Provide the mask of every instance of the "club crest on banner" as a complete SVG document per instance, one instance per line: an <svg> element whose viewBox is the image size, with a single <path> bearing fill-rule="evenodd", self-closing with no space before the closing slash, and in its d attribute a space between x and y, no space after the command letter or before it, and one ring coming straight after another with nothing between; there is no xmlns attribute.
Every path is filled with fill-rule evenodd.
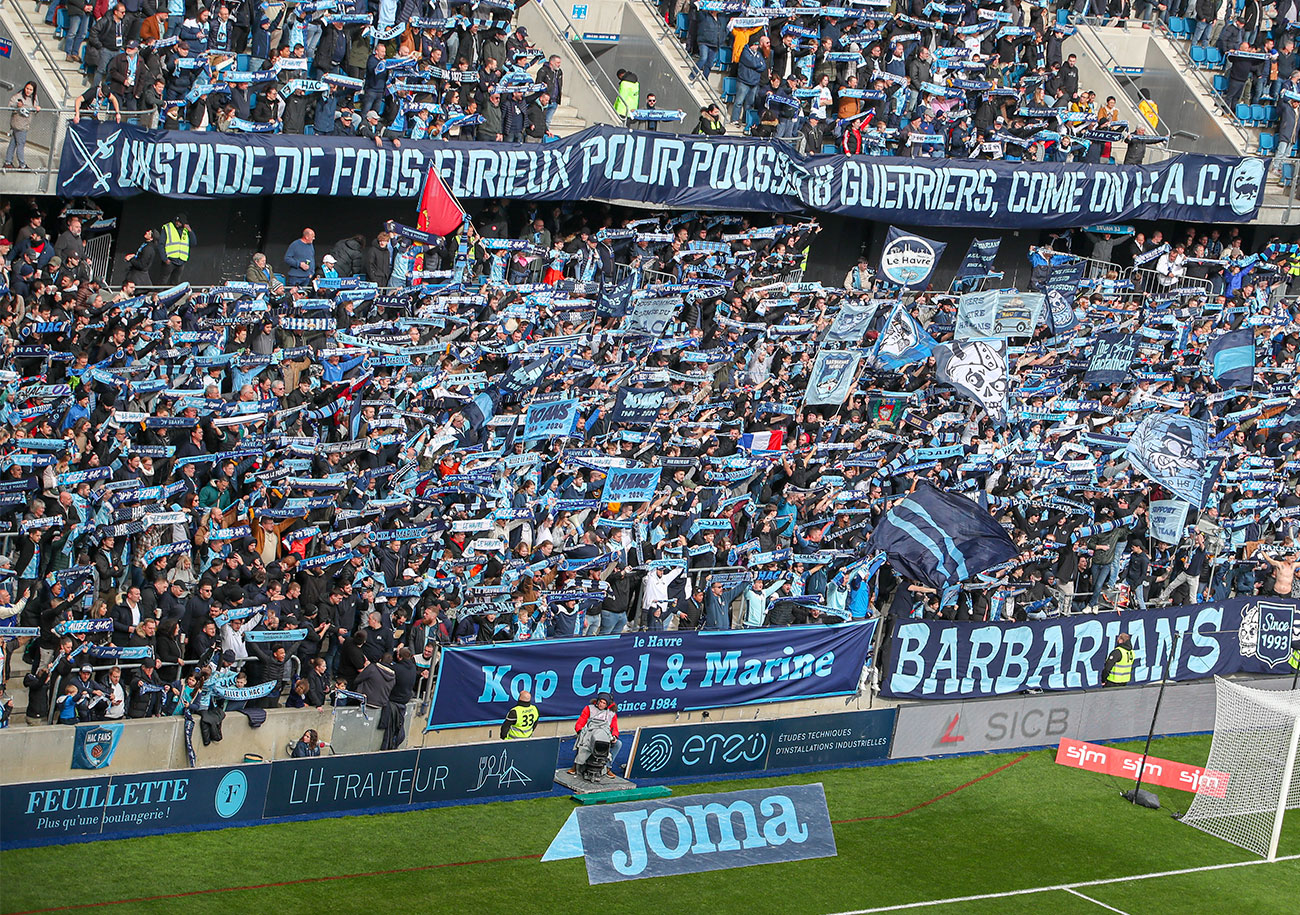
<svg viewBox="0 0 1300 915"><path fill-rule="evenodd" d="M1267 168L1265 161L1259 158L1245 158L1235 165L1228 186L1229 205L1236 214L1243 215L1254 212L1262 195Z"/></svg>
<svg viewBox="0 0 1300 915"><path fill-rule="evenodd" d="M917 235L904 233L891 226L887 240L881 255L880 268L881 275L890 282L902 287L923 287L928 281L946 245Z"/></svg>
<svg viewBox="0 0 1300 915"><path fill-rule="evenodd" d="M1300 604L1276 602L1261 599L1243 612L1241 626L1239 631L1240 651L1243 657L1253 657L1271 667L1285 667L1289 659L1292 644L1300 638Z"/></svg>

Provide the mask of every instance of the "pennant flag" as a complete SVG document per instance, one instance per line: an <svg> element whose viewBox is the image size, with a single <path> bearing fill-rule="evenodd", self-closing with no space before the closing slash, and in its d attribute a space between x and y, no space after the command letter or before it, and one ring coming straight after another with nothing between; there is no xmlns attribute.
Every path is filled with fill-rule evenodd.
<svg viewBox="0 0 1300 915"><path fill-rule="evenodd" d="M1199 509L1204 506L1207 493L1205 483L1210 471L1207 464L1208 432L1205 421L1177 414L1168 413L1148 416L1139 423L1126 449L1129 462L1141 473Z"/></svg>
<svg viewBox="0 0 1300 915"><path fill-rule="evenodd" d="M1255 349L1254 329L1245 328L1224 334L1212 340L1207 348L1207 358L1211 364L1213 377L1224 387L1251 387L1254 379Z"/></svg>
<svg viewBox="0 0 1300 915"><path fill-rule="evenodd" d="M1005 423L1007 412L1008 371L1006 343L1001 340L975 340L966 342L956 341L935 347L936 379L949 384L983 408L995 423Z"/></svg>
<svg viewBox="0 0 1300 915"><path fill-rule="evenodd" d="M878 338L872 354L872 363L878 367L893 370L929 357L937 343L899 302L890 313Z"/></svg>
<svg viewBox="0 0 1300 915"><path fill-rule="evenodd" d="M856 353L823 349L818 352L805 393L805 405L842 404L852 390L861 357Z"/></svg>
<svg viewBox="0 0 1300 915"><path fill-rule="evenodd" d="M429 168L422 193L417 222L417 229L441 236L449 235L459 229L467 218L465 212L446 187L435 165Z"/></svg>
<svg viewBox="0 0 1300 915"><path fill-rule="evenodd" d="M908 288L924 288L927 284L947 244L935 241L914 234L908 233L891 226L881 255L880 273L883 278L898 286Z"/></svg>
<svg viewBox="0 0 1300 915"><path fill-rule="evenodd" d="M865 546L869 552L884 551L891 564L902 576L938 589L966 580L1017 555L1015 544L995 519L975 502L962 496L941 491L926 482L890 510L872 533Z"/></svg>

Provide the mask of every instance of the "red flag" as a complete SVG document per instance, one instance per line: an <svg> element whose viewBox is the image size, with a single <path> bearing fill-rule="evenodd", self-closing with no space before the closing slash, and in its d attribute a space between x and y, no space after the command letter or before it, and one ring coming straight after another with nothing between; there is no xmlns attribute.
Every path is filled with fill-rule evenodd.
<svg viewBox="0 0 1300 915"><path fill-rule="evenodd" d="M435 167L431 166L428 172L422 195L416 228L441 236L449 235L460 228L465 217L465 212L447 189Z"/></svg>

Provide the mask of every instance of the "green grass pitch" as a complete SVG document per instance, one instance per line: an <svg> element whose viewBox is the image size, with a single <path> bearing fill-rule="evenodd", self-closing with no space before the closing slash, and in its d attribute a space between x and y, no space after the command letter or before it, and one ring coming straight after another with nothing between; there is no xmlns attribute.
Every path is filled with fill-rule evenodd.
<svg viewBox="0 0 1300 915"><path fill-rule="evenodd" d="M426 911L468 913L637 913L835 913L894 906L935 915L1032 913L1156 915L1295 915L1300 912L1300 858L1248 866L1202 869L1259 858L1172 819L1168 808L1184 811L1191 796L1160 787L1161 812L1132 807L1118 798L1123 781L1054 765L1051 749L673 787L676 796L770 785L823 782L839 852L831 858L589 887L581 858L544 864L538 860L575 805L567 798L549 798L4 852L0 857L0 912L9 913L77 909L130 913ZM1199 764L1208 756L1209 737L1161 739L1152 755ZM1280 856L1300 855L1300 813L1292 812L1284 828ZM1171 870L1189 873L1122 880ZM1055 886L1108 881L1064 890Z"/></svg>

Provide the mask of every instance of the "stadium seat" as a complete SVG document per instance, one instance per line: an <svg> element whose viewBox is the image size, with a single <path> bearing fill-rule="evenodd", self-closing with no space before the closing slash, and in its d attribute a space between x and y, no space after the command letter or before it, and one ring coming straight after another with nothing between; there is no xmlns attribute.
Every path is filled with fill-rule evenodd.
<svg viewBox="0 0 1300 915"><path fill-rule="evenodd" d="M1212 69L1221 68L1224 62L1224 56L1216 47L1210 46L1206 46L1206 67Z"/></svg>
<svg viewBox="0 0 1300 915"><path fill-rule="evenodd" d="M1219 74L1214 76L1212 83L1215 91L1221 93L1227 92L1228 84L1228 79L1226 75Z"/></svg>
<svg viewBox="0 0 1300 915"><path fill-rule="evenodd" d="M689 33L689 19L686 13L678 13L676 19L676 32L680 40L685 40Z"/></svg>
<svg viewBox="0 0 1300 915"><path fill-rule="evenodd" d="M1250 105L1243 103L1237 103L1235 111L1235 119L1238 124L1244 126L1249 126L1252 122L1252 111Z"/></svg>
<svg viewBox="0 0 1300 915"><path fill-rule="evenodd" d="M1266 108L1262 105L1255 104L1250 106L1250 123L1254 126L1263 126L1267 121L1267 113Z"/></svg>
<svg viewBox="0 0 1300 915"><path fill-rule="evenodd" d="M840 151L836 144L832 142L824 142L821 151L824 154L834 154Z"/></svg>
<svg viewBox="0 0 1300 915"><path fill-rule="evenodd" d="M1198 69L1202 68L1206 65L1207 59L1206 47L1199 45L1193 45L1190 49L1190 55L1193 66Z"/></svg>
<svg viewBox="0 0 1300 915"><path fill-rule="evenodd" d="M247 71L250 69L251 59L250 55L246 54L237 54L237 66L240 71Z"/></svg>
<svg viewBox="0 0 1300 915"><path fill-rule="evenodd" d="M751 109L746 112L745 126L746 130L752 131L760 122L760 115L758 111Z"/></svg>
<svg viewBox="0 0 1300 915"><path fill-rule="evenodd" d="M1275 135L1270 133L1261 133L1259 137L1259 146L1258 151L1262 156L1273 152L1276 147L1276 142Z"/></svg>
<svg viewBox="0 0 1300 915"><path fill-rule="evenodd" d="M1180 39L1190 37L1190 30L1187 25L1187 21L1182 17L1170 17L1167 23L1168 28L1172 37Z"/></svg>
<svg viewBox="0 0 1300 915"><path fill-rule="evenodd" d="M1276 106L1272 105L1264 105L1265 114L1263 122L1266 126L1278 122L1278 110Z"/></svg>
<svg viewBox="0 0 1300 915"><path fill-rule="evenodd" d="M734 101L737 93L737 78L728 76L723 78L723 83L722 96L725 102L731 103Z"/></svg>

